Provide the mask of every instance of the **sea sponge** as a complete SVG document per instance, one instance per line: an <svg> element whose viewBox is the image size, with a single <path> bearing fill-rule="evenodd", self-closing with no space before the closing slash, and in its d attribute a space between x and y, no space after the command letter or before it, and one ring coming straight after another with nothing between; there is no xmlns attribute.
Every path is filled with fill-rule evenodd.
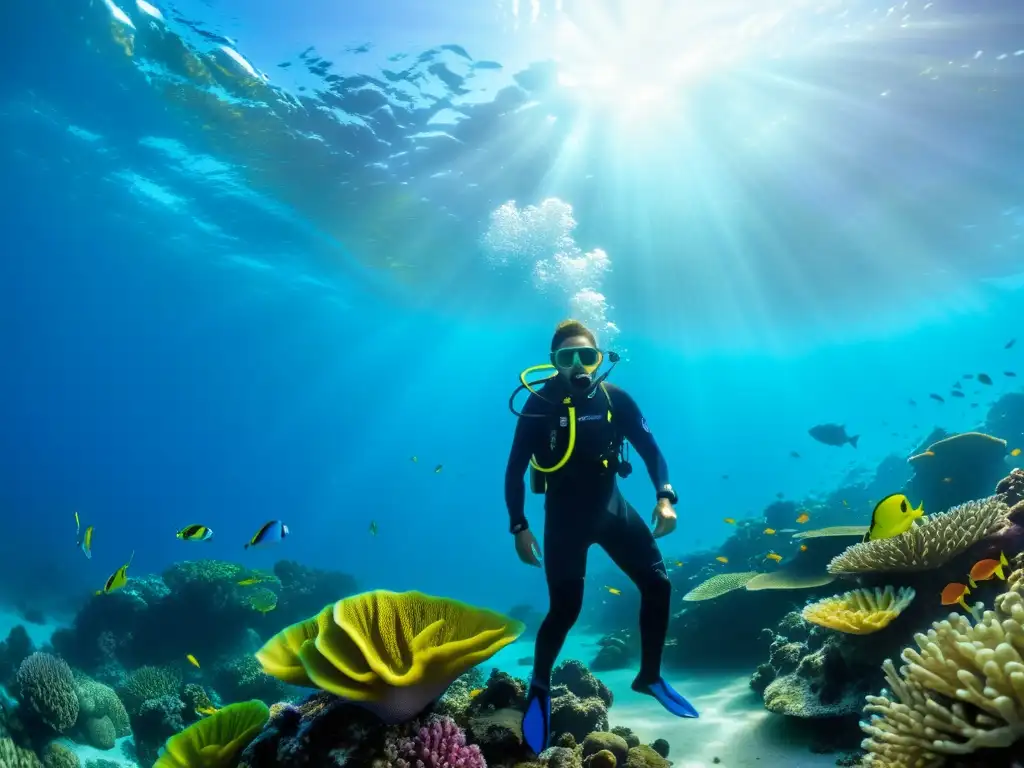
<svg viewBox="0 0 1024 768"><path fill-rule="evenodd" d="M757 572L740 572L717 574L695 587L683 596L683 601L696 601L711 600L743 587L759 573Z"/></svg>
<svg viewBox="0 0 1024 768"><path fill-rule="evenodd" d="M316 617L283 630L255 654L266 673L291 684L318 687L360 704L390 723L408 721L436 699L456 677L515 640L524 629L522 623L498 613L417 592L398 593L379 590L342 599L321 611Z"/></svg>
<svg viewBox="0 0 1024 768"><path fill-rule="evenodd" d="M914 636L919 650L908 648L901 653L904 664L898 672L890 659L882 667L892 692L884 691L878 696L868 696L864 712L872 718L860 724L867 736L861 746L869 753L863 764L871 766L941 766L946 755L967 755L983 748L1007 747L1024 735L1024 686L1021 679L1024 668L1024 571L1015 571L1010 577L1007 591L995 599L995 610L985 611L977 622L962 614L951 614L948 619L933 624L927 635L919 633Z"/></svg>
<svg viewBox="0 0 1024 768"><path fill-rule="evenodd" d="M155 763L154 768L227 768L234 765L239 754L260 732L269 719L269 708L262 701L253 700L228 705L168 739L163 753Z"/></svg>
<svg viewBox="0 0 1024 768"><path fill-rule="evenodd" d="M907 586L895 590L891 585L884 588L857 589L807 605L802 612L803 619L814 624L849 634L866 635L882 630L907 607L915 597L915 591Z"/></svg>
<svg viewBox="0 0 1024 768"><path fill-rule="evenodd" d="M21 664L17 673L17 679L22 703L31 709L46 724L58 732L62 732L74 726L79 714L79 706L73 673L67 663L55 656L45 653L37 652L26 658Z"/></svg>
<svg viewBox="0 0 1024 768"><path fill-rule="evenodd" d="M851 546L828 563L828 572L839 575L878 572L906 572L930 570L941 566L979 541L1003 529L1008 523L1009 508L998 495L965 503L940 514L929 516L927 520L894 537L863 542Z"/></svg>

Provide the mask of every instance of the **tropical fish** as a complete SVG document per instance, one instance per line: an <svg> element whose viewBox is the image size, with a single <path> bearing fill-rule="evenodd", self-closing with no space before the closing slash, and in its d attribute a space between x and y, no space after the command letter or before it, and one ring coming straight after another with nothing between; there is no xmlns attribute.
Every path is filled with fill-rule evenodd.
<svg viewBox="0 0 1024 768"><path fill-rule="evenodd" d="M916 401L912 399L908 399L908 405L913 407L917 405Z"/></svg>
<svg viewBox="0 0 1024 768"><path fill-rule="evenodd" d="M1001 580L1006 580L1003 569L1009 564L1004 554L1000 552L999 559L985 559L978 562L971 568L969 575L969 583L971 588L976 588L976 582L990 580L994 575Z"/></svg>
<svg viewBox="0 0 1024 768"><path fill-rule="evenodd" d="M728 524L732 524L731 525L736 523L735 519L730 517L725 517L727 518L723 518L723 521Z"/></svg>
<svg viewBox="0 0 1024 768"><path fill-rule="evenodd" d="M772 551L766 555L765 559L772 560L777 563L780 562L783 558L782 556Z"/></svg>
<svg viewBox="0 0 1024 768"><path fill-rule="evenodd" d="M186 659L193 665L198 668L200 668L200 665L196 658L193 654L187 654Z"/></svg>
<svg viewBox="0 0 1024 768"><path fill-rule="evenodd" d="M215 714L218 710L218 708L211 706L204 706L200 707L196 707L195 710L196 713L201 716L209 716Z"/></svg>
<svg viewBox="0 0 1024 768"><path fill-rule="evenodd" d="M929 396L931 399L935 400L940 403L944 403L946 401L940 395L933 393L929 394Z"/></svg>
<svg viewBox="0 0 1024 768"><path fill-rule="evenodd" d="M945 606L959 604L966 611L971 612L964 600L965 596L970 594L970 588L966 585L956 582L947 584L941 593L941 604Z"/></svg>
<svg viewBox="0 0 1024 768"><path fill-rule="evenodd" d="M1016 341L1016 338L1012 338L1004 345L1004 349L1009 349L1013 347Z"/></svg>
<svg viewBox="0 0 1024 768"><path fill-rule="evenodd" d="M803 552L807 551L808 547L806 544L801 544L799 548L801 552Z"/></svg>
<svg viewBox="0 0 1024 768"><path fill-rule="evenodd" d="M122 566L108 578L102 590L96 591L95 595L108 594L124 587L128 580L127 571L132 563L134 556L134 550L129 560L126 564Z"/></svg>
<svg viewBox="0 0 1024 768"><path fill-rule="evenodd" d="M726 564L729 562L727 557L723 556L719 556L715 558L715 560L721 563Z"/></svg>
<svg viewBox="0 0 1024 768"><path fill-rule="evenodd" d="M207 541L213 538L213 531L208 527L196 524L192 524L184 527L176 533L176 538L186 541Z"/></svg>
<svg viewBox="0 0 1024 768"><path fill-rule="evenodd" d="M376 521L370 521L369 531L372 536L376 536L378 533L378 527Z"/></svg>
<svg viewBox="0 0 1024 768"><path fill-rule="evenodd" d="M244 547L246 549L252 546L256 546L279 543L290 533L288 526L283 523L279 520L273 520L264 524Z"/></svg>
<svg viewBox="0 0 1024 768"><path fill-rule="evenodd" d="M961 391L955 389L950 392L951 396L959 398L965 398L965 394Z"/></svg>
<svg viewBox="0 0 1024 768"><path fill-rule="evenodd" d="M468 695L470 699L474 699L482 693L486 689L482 688L477 688L470 691Z"/></svg>
<svg viewBox="0 0 1024 768"><path fill-rule="evenodd" d="M678 567L682 567L684 564L684 562L682 561L675 561L675 566Z"/></svg>
<svg viewBox="0 0 1024 768"><path fill-rule="evenodd" d="M962 389L962 386L960 382L956 382L952 385L954 389ZM964 378L972 378L971 374L967 374Z"/></svg>
<svg viewBox="0 0 1024 768"><path fill-rule="evenodd" d="M1010 451L1010 456L1015 457L1020 456L1022 452L1020 448L1015 448Z"/></svg>
<svg viewBox="0 0 1024 768"><path fill-rule="evenodd" d="M923 503L916 509L912 508L906 496L902 494L892 494L882 499L874 508L869 529L864 536L863 541L891 538L909 530L915 520L923 516Z"/></svg>
<svg viewBox="0 0 1024 768"><path fill-rule="evenodd" d="M988 385L992 385L993 382L990 376L984 373L977 374L977 379L981 384Z"/></svg>
<svg viewBox="0 0 1024 768"><path fill-rule="evenodd" d="M859 435L849 436L845 429L845 425L830 423L813 426L808 430L808 434L817 441L829 446L840 447L848 443L856 449Z"/></svg>
<svg viewBox="0 0 1024 768"><path fill-rule="evenodd" d="M414 455L410 457L410 461L413 463L417 463L418 461L418 457Z"/></svg>
<svg viewBox="0 0 1024 768"><path fill-rule="evenodd" d="M766 535L774 535L776 532L776 530L772 528L769 527L764 529L763 533Z"/></svg>
<svg viewBox="0 0 1024 768"><path fill-rule="evenodd" d="M797 529L793 528L783 528L785 529L780 529L776 532L786 534L790 534L797 533Z"/></svg>
<svg viewBox="0 0 1024 768"><path fill-rule="evenodd" d="M791 451L790 454L791 457L797 459L801 458L800 454L796 451Z"/></svg>
<svg viewBox="0 0 1024 768"><path fill-rule="evenodd" d="M809 513L805 511L800 513L800 514L796 519L796 523L802 524L807 523L810 519Z"/></svg>
<svg viewBox="0 0 1024 768"><path fill-rule="evenodd" d="M603 587L610 593L613 595L619 595L621 594L621 590L608 586Z"/></svg>
<svg viewBox="0 0 1024 768"><path fill-rule="evenodd" d="M1018 375L1015 372L1011 371L1004 371L1003 374L1006 377L1014 378Z"/></svg>
<svg viewBox="0 0 1024 768"><path fill-rule="evenodd" d="M270 580L270 579L265 578L257 576L252 577L248 577L245 579L238 581L237 584L241 586L249 586L258 584L263 583Z"/></svg>
<svg viewBox="0 0 1024 768"><path fill-rule="evenodd" d="M849 505L847 501L847 500L844 499L843 498L842 503L844 507L848 507Z"/></svg>
<svg viewBox="0 0 1024 768"><path fill-rule="evenodd" d="M251 607L255 610L262 613L268 613L276 608L278 601L276 593L269 589L262 588L255 591L248 597L248 601Z"/></svg>
<svg viewBox="0 0 1024 768"><path fill-rule="evenodd" d="M78 512L75 512L77 545L88 559L92 559L91 546L92 546L93 526L88 526L83 533L81 529L80 520Z"/></svg>
<svg viewBox="0 0 1024 768"><path fill-rule="evenodd" d="M443 466L442 464L438 464L434 469L434 474L439 473L443 470Z"/></svg>

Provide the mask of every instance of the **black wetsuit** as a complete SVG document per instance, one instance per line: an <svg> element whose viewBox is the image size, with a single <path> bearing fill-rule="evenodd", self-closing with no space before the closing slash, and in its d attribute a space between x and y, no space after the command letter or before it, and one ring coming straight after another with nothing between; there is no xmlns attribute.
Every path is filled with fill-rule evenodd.
<svg viewBox="0 0 1024 768"><path fill-rule="evenodd" d="M599 544L641 591L640 621L642 660L638 681L650 682L658 679L669 617L671 588L660 551L644 518L626 501L616 483L616 457L625 437L643 460L656 489L670 488L666 463L635 401L623 389L607 384L587 398L576 397L576 444L571 457L563 468L544 475L546 481L543 559L549 594L549 611L537 635L534 665L534 681L547 687L554 663L582 608L587 552L592 544ZM512 528L525 522L525 474L532 455L543 468L555 465L565 453L568 439L568 413L565 405L553 405L532 394L523 408L523 414L545 414L545 418L519 416L506 471L505 495ZM554 378L539 391L553 403L561 403L565 385Z"/></svg>

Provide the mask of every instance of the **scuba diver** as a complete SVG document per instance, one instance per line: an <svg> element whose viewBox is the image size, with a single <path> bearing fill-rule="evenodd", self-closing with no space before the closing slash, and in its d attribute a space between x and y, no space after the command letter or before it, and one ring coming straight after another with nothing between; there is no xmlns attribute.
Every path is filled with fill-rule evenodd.
<svg viewBox="0 0 1024 768"><path fill-rule="evenodd" d="M594 333L577 320L568 320L558 324L551 342L550 364L525 369L508 405L518 419L506 469L505 497L518 556L526 564L541 567L540 548L526 520L524 474L529 467L531 491L545 494L543 564L549 595L549 609L536 637L533 673L522 723L525 743L538 755L548 746L550 731L550 691L552 668L582 608L587 555L590 546L598 543L640 591L641 666L631 688L654 698L671 713L683 717L698 717L696 709L662 678L660 668L669 619L671 586L656 539L675 530L677 496L670 483L666 462L637 404L623 389L604 382L620 358L614 351L606 354L611 366L602 374L595 377L606 355L599 350ZM630 475L627 439L643 459L657 492L652 531L619 490L616 478ZM531 392L521 412L515 410L513 400L523 388ZM554 370L539 381L526 381L531 373Z"/></svg>

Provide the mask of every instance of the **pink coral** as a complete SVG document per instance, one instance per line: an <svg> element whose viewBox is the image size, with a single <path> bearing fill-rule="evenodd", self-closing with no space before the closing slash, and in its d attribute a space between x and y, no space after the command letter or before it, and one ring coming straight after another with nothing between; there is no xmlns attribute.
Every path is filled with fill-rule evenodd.
<svg viewBox="0 0 1024 768"><path fill-rule="evenodd" d="M410 738L389 738L385 747L385 753L388 759L388 768L486 768L486 763L478 746L466 744L465 734L450 717L444 716L432 720L420 728L416 734Z"/></svg>

